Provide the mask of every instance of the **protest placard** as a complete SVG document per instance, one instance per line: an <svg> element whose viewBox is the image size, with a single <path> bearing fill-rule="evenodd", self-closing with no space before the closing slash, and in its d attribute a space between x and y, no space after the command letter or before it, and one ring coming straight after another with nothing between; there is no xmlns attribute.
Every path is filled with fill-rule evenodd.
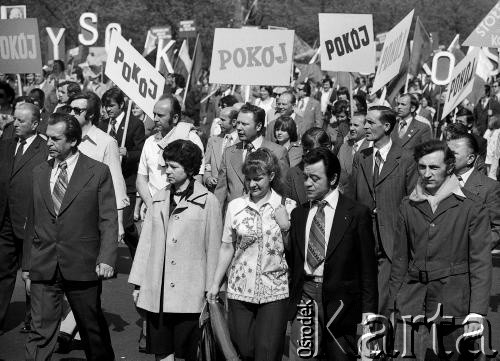
<svg viewBox="0 0 500 361"><path fill-rule="evenodd" d="M209 83L253 85L257 84L276 85L289 85L291 76L294 35L294 30L244 29L223 29L219 28L215 30Z"/></svg>
<svg viewBox="0 0 500 361"><path fill-rule="evenodd" d="M27 18L26 11L26 5L3 5L1 6L0 7L0 19L23 19Z"/></svg>
<svg viewBox="0 0 500 361"><path fill-rule="evenodd" d="M154 105L163 93L165 83L165 79L155 69L152 65L147 62L135 48L125 39L118 32L114 31L111 35L110 48L106 64L105 73L115 84L145 112L150 118L154 118L153 111Z"/></svg>
<svg viewBox="0 0 500 361"><path fill-rule="evenodd" d="M380 59L372 90L372 94L374 93L385 85L394 77L399 73L401 65L405 52L406 44L412 21L414 10L412 10L408 15L389 32L386 36Z"/></svg>
<svg viewBox="0 0 500 361"><path fill-rule="evenodd" d="M373 31L373 20L371 14L330 14L320 13L319 18L321 65L322 70L332 71L355 72L372 73L375 69L375 45Z"/></svg>
<svg viewBox="0 0 500 361"><path fill-rule="evenodd" d="M178 33L180 38L195 38L197 34L196 29L194 25L194 20L184 20L179 22L179 31Z"/></svg>
<svg viewBox="0 0 500 361"><path fill-rule="evenodd" d="M42 67L42 63L37 19L17 19L15 20L0 20L0 71L3 73L11 73L15 74L24 73L41 73Z"/></svg>
<svg viewBox="0 0 500 361"><path fill-rule="evenodd" d="M441 119L443 119L470 94L473 88L476 70L479 54L479 48L477 48L472 51L454 68L450 83L448 84L446 96Z"/></svg>
<svg viewBox="0 0 500 361"><path fill-rule="evenodd" d="M463 44L465 46L490 47L496 48L500 48L500 0L480 23L468 37Z"/></svg>

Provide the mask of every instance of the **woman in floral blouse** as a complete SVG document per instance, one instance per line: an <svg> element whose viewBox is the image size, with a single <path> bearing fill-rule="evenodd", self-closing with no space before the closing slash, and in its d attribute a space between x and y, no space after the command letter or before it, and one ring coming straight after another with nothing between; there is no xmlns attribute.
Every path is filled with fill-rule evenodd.
<svg viewBox="0 0 500 361"><path fill-rule="evenodd" d="M217 267L215 273L214 282L207 295L209 302L215 302L223 278L228 270L227 293L229 312L229 327L232 339L243 361L252 360L281 360L283 351L287 320L287 309L289 292L288 285L288 267L284 252L286 234L290 226L289 215L295 207L295 202L289 199L285 199L276 192L279 186L280 170L276 156L269 149L261 148L247 156L243 168L245 183L248 194L233 200L228 205Z"/></svg>

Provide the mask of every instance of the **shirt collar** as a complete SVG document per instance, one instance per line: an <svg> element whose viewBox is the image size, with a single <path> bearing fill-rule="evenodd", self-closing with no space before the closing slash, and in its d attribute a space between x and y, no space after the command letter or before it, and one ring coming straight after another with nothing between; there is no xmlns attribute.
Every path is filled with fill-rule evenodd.
<svg viewBox="0 0 500 361"><path fill-rule="evenodd" d="M27 149L35 139L37 135L36 132L35 134L25 139L26 142L24 150L25 149ZM18 141L18 145L20 141L20 140L19 138Z"/></svg>
<svg viewBox="0 0 500 361"><path fill-rule="evenodd" d="M115 124L116 129L118 129L124 117L125 113L122 111L116 118L116 126Z"/></svg>
<svg viewBox="0 0 500 361"><path fill-rule="evenodd" d="M399 122L400 125L403 120L406 124L405 126L407 129L410 125L413 119L413 116L411 116L405 119L401 119Z"/></svg>
<svg viewBox="0 0 500 361"><path fill-rule="evenodd" d="M65 160L68 168L73 168L75 165L78 159L80 151L79 153L78 149L76 152L71 155ZM53 168L56 169L58 168L60 162L59 160L55 158L54 160L54 164Z"/></svg>
<svg viewBox="0 0 500 361"><path fill-rule="evenodd" d="M463 182L463 184L465 184L470 176L474 170L474 167L472 167L472 168L468 170L468 171L461 175L460 176ZM458 175L457 176L458 178Z"/></svg>
<svg viewBox="0 0 500 361"><path fill-rule="evenodd" d="M245 194L242 198L244 202L242 202L242 209L248 207L258 210L260 208L268 204L274 209L275 209L281 204L282 196L281 196L272 189L271 188L270 195L269 193L267 200L263 201L259 206L250 199L250 195L249 194Z"/></svg>
<svg viewBox="0 0 500 361"><path fill-rule="evenodd" d="M326 196L322 199L327 202L327 205L333 209L336 209L337 207L339 196L339 192L338 188L335 188L335 189L326 194Z"/></svg>
<svg viewBox="0 0 500 361"><path fill-rule="evenodd" d="M258 136L258 137L254 139L251 143L254 147L255 150L260 148L262 145L264 139L263 136Z"/></svg>
<svg viewBox="0 0 500 361"><path fill-rule="evenodd" d="M392 141L389 137L389 142L380 148L378 148L374 146L374 157L375 155L377 150L379 151L384 163L390 150L392 146Z"/></svg>
<svg viewBox="0 0 500 361"><path fill-rule="evenodd" d="M98 136L97 134L98 132L98 128L93 125L89 128L89 129L86 135L82 137L82 141L87 140L88 140L94 144L98 144L96 140Z"/></svg>

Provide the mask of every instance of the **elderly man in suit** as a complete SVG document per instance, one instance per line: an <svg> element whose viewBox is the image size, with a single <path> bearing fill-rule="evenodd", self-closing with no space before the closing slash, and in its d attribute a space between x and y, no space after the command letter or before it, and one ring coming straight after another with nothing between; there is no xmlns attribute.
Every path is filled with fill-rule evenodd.
<svg viewBox="0 0 500 361"><path fill-rule="evenodd" d="M432 138L431 137L431 130L429 126L415 118L415 113L419 105L418 99L414 96L410 94L403 94L398 98L397 107L398 123L394 132L392 132L392 141L400 145L401 147L410 151L417 145Z"/></svg>
<svg viewBox="0 0 500 361"><path fill-rule="evenodd" d="M365 123L366 139L373 142L373 147L362 150L354 156L353 165L353 187L356 200L369 207L372 212L373 228L376 240L376 250L378 261L379 312L386 313L389 305L388 283L390 274L393 248L398 241L395 237L398 212L399 207L403 198L411 193L416 181L416 172L415 163L411 155L397 144L393 143L390 136L396 124L396 115L391 109L383 106L374 106L368 111Z"/></svg>
<svg viewBox="0 0 500 361"><path fill-rule="evenodd" d="M340 172L340 165L337 158L329 149L320 147L312 150L304 156L304 182L309 203L292 211L289 234L289 243L286 256L290 271L289 318L292 322L291 327L289 360L318 359L322 350L326 355L326 360L355 360L357 352L356 336L357 324L368 319L369 315L377 312L377 283L374 238L371 228L371 214L368 208L340 194L337 188ZM305 327L312 328L311 332L302 332Z"/></svg>
<svg viewBox="0 0 500 361"><path fill-rule="evenodd" d="M454 171L459 181L461 187L476 195L486 205L489 215L492 243L491 248L495 248L500 242L500 184L496 181L475 169L474 165L478 154L478 146L475 137L469 133L453 133L447 142L448 146L455 156L455 164Z"/></svg>
<svg viewBox="0 0 500 361"><path fill-rule="evenodd" d="M287 116L293 119L297 126L297 129L299 129L299 124L303 124L304 120L300 115L296 113L296 97L292 92L286 91L281 94L278 99L276 103L276 112L273 119L269 122L267 127L265 131L265 138L273 142L276 142L275 131L275 127L276 119L281 116Z"/></svg>
<svg viewBox="0 0 500 361"><path fill-rule="evenodd" d="M232 200L245 194L244 177L242 170L242 165L247 154L259 148L268 148L277 156L283 179L289 168L289 162L286 148L264 139L262 133L264 132L265 112L262 108L246 103L240 110L237 119L236 128L240 142L225 149L223 153L222 159L218 175L217 184L214 193L224 210L226 204Z"/></svg>
<svg viewBox="0 0 500 361"><path fill-rule="evenodd" d="M297 127L297 131L300 138L306 131L312 127L323 127L323 118L321 112L321 106L319 102L311 96L311 88L310 84L306 82L303 82L297 85L296 89L298 101L297 106L295 112L303 119L299 124L296 120Z"/></svg>
<svg viewBox="0 0 500 361"><path fill-rule="evenodd" d="M121 168L126 187L127 194L130 204L123 209L123 213L124 241L128 247L133 259L138 242L139 236L134 223L134 211L136 200L136 181L139 162L142 150L145 140L145 131L143 122L130 113L129 121L126 132L125 142L123 147L123 136L125 132L125 113L124 109L125 103L123 92L118 87L113 87L105 92L102 98L102 104L108 116L106 120L101 121L98 126L103 131L107 133L117 141L119 148L119 152L121 159Z"/></svg>
<svg viewBox="0 0 500 361"><path fill-rule="evenodd" d="M25 102L17 107L14 114L14 129L16 137L0 141L0 291L0 333L3 333L2 328L14 288L21 255L26 219L26 215L31 204L32 176L33 168L47 159L48 153L44 139L36 133L40 118L40 109L35 105ZM25 320L24 330L29 331L29 320Z"/></svg>
<svg viewBox="0 0 500 361"><path fill-rule="evenodd" d="M63 293L67 298L75 315L80 332L87 360L115 360L107 324L102 311L100 297L102 287L101 278L112 277L117 254L118 216L111 174L107 166L80 153L77 148L82 136L81 126L73 116L56 113L50 116L47 131L49 155L54 158L37 166L33 171L33 199L26 226L22 263L23 277L30 283L31 295L32 329L26 344L25 360L45 361L51 359L57 340L57 332L62 314Z"/></svg>
<svg viewBox="0 0 500 361"><path fill-rule="evenodd" d="M487 314L489 305L492 267L490 251L491 231L487 208L478 198L460 186L459 179L453 174L455 157L444 141L432 140L415 147L414 157L418 165L419 178L416 186L409 197L404 199L401 206L397 230L397 242L394 246L393 261L390 279L390 295L400 325L396 327L396 349L403 352L400 357L408 357L406 345L412 342L412 350L417 360L439 359L444 360L456 359L465 360L477 359L477 354L472 354L474 339L469 337L481 334L483 317ZM412 315L412 319L400 320L404 315ZM444 317L452 317L454 322L446 321ZM432 322L436 327L429 333ZM455 355L448 354L451 350Z"/></svg>
<svg viewBox="0 0 500 361"><path fill-rule="evenodd" d="M227 107L222 109L219 118L220 120L221 134L212 136L208 139L205 155L205 171L203 177L203 181L205 185L209 190L213 191L217 184L217 179L224 150L228 147L239 142L238 134L235 127L238 114L238 111L233 107Z"/></svg>

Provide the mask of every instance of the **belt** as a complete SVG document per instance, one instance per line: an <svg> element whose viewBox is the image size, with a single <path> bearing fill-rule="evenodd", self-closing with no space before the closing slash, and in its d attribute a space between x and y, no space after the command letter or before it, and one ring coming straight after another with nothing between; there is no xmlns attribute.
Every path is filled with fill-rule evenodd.
<svg viewBox="0 0 500 361"><path fill-rule="evenodd" d="M319 283L323 283L323 276L305 275L304 277L304 281L309 282Z"/></svg>
<svg viewBox="0 0 500 361"><path fill-rule="evenodd" d="M410 281L417 281L426 284L432 281L436 280L450 276L468 273L469 271L469 267L467 262L457 264L453 264L447 267L434 270L422 270L418 269L415 265L410 265L408 269L408 275Z"/></svg>

